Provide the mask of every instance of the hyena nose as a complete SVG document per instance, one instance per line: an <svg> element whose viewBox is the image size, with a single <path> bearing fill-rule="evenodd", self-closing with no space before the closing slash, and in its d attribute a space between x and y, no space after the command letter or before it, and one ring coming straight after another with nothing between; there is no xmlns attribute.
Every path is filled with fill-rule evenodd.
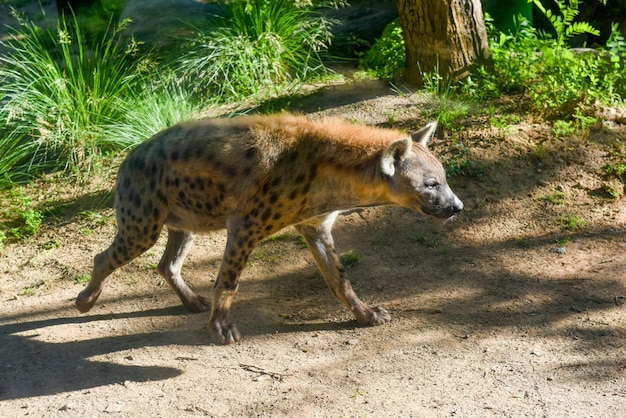
<svg viewBox="0 0 626 418"><path fill-rule="evenodd" d="M452 207L453 212L456 214L462 211L464 208L463 202L455 196L455 198Z"/></svg>

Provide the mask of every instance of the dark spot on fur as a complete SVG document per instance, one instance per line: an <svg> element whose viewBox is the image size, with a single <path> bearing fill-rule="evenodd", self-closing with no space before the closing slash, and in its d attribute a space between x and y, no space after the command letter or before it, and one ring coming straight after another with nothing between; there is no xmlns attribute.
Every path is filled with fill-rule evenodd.
<svg viewBox="0 0 626 418"><path fill-rule="evenodd" d="M289 199L292 200L293 200L298 196L298 192L297 190L293 190L289 195Z"/></svg>
<svg viewBox="0 0 626 418"><path fill-rule="evenodd" d="M175 177L174 184L176 188L180 187L180 182L181 184L180 178L177 177L176 179Z"/></svg>
<svg viewBox="0 0 626 418"><path fill-rule="evenodd" d="M272 224L268 224L265 228L266 231L271 231L274 227L274 225Z"/></svg>
<svg viewBox="0 0 626 418"><path fill-rule="evenodd" d="M129 161L130 167L135 170L142 171L144 170L144 165L145 165L144 161L141 157L137 156L132 156Z"/></svg>
<svg viewBox="0 0 626 418"><path fill-rule="evenodd" d="M263 222L267 221L270 217L272 213L271 208L268 208L263 214L262 216L262 220Z"/></svg>
<svg viewBox="0 0 626 418"><path fill-rule="evenodd" d="M278 212L274 214L273 219L273 220L277 220L281 218L282 216L282 214Z"/></svg>
<svg viewBox="0 0 626 418"><path fill-rule="evenodd" d="M160 212L158 208L154 208L153 211L153 217L156 219L154 220L158 220L160 216Z"/></svg>
<svg viewBox="0 0 626 418"><path fill-rule="evenodd" d="M178 194L179 199L182 201L184 201L186 196L184 192L182 191L181 190Z"/></svg>
<svg viewBox="0 0 626 418"><path fill-rule="evenodd" d="M158 190L156 196L157 194L157 198L163 203L167 203L167 198L164 193L160 190Z"/></svg>
<svg viewBox="0 0 626 418"><path fill-rule="evenodd" d="M153 210L153 204L151 200L149 200L144 204L143 208L143 212L145 216L148 216Z"/></svg>
<svg viewBox="0 0 626 418"><path fill-rule="evenodd" d="M238 171L236 167L235 167L229 166L231 167L227 167L225 171L226 173L229 177L235 177L238 175Z"/></svg>
<svg viewBox="0 0 626 418"><path fill-rule="evenodd" d="M131 183L131 181L130 177L126 176L123 180L123 187L125 188L129 188Z"/></svg>
<svg viewBox="0 0 626 418"><path fill-rule="evenodd" d="M248 148L245 154L246 158L253 158L256 154L256 149L254 148Z"/></svg>
<svg viewBox="0 0 626 418"><path fill-rule="evenodd" d="M295 184L299 184L303 181L305 177L304 174L299 174L294 180Z"/></svg>
<svg viewBox="0 0 626 418"><path fill-rule="evenodd" d="M288 161L293 163L293 162L297 161L299 155L298 152L294 152L290 154L287 159L288 159Z"/></svg>
<svg viewBox="0 0 626 418"><path fill-rule="evenodd" d="M179 152L176 150L175 150L171 153L170 158L173 161L177 161L179 158Z"/></svg>
<svg viewBox="0 0 626 418"><path fill-rule="evenodd" d="M243 172L242 174L246 177L249 177L252 173L252 168L250 167L246 167Z"/></svg>
<svg viewBox="0 0 626 418"><path fill-rule="evenodd" d="M266 195L268 193L269 189L269 183L265 183L263 186L262 191L263 195Z"/></svg>
<svg viewBox="0 0 626 418"><path fill-rule="evenodd" d="M276 203L278 199L278 195L276 193L272 193L270 196L269 200L270 204L272 204Z"/></svg>
<svg viewBox="0 0 626 418"><path fill-rule="evenodd" d="M139 193L135 193L133 197L133 202L134 206L138 208L140 207L142 203L141 196Z"/></svg>

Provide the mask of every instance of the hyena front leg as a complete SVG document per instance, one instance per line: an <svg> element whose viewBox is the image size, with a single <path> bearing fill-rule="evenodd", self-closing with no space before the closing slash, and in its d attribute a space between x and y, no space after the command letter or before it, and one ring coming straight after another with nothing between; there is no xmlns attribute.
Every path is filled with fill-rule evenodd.
<svg viewBox="0 0 626 418"><path fill-rule="evenodd" d="M339 212L335 212L327 216L311 219L301 224L296 225L296 229L304 238L318 265L326 282L333 293L352 312L358 323L368 325L380 325L392 319L387 311L381 307L371 307L360 300L352 288L344 267L341 263L335 249L331 229Z"/></svg>
<svg viewBox="0 0 626 418"><path fill-rule="evenodd" d="M210 310L210 304L207 299L194 293L189 287L182 277L181 272L184 261L192 246L194 238L194 233L168 228L168 240L166 248L158 265L157 269L160 275L165 279L181 300L186 309L194 313L204 312Z"/></svg>
<svg viewBox="0 0 626 418"><path fill-rule="evenodd" d="M240 334L235 325L230 322L229 315L231 305L238 289L239 278L251 252L263 236L250 236L241 223L230 219L227 223L228 235L227 242L217 279L213 287L214 292L209 323L209 332L211 341L217 344L230 344L240 340Z"/></svg>

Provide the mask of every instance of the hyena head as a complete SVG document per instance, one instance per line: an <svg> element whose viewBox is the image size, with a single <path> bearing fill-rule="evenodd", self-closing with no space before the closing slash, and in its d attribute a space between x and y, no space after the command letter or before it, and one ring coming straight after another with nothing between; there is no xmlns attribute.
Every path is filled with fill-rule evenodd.
<svg viewBox="0 0 626 418"><path fill-rule="evenodd" d="M410 208L418 212L440 218L449 218L461 211L463 207L463 203L452 191L447 183L445 170L441 164L426 147L426 143L434 134L437 126L437 122L431 122L410 137L399 139L392 142L384 152L381 159L381 170L387 177L390 183L391 200L401 206Z"/></svg>

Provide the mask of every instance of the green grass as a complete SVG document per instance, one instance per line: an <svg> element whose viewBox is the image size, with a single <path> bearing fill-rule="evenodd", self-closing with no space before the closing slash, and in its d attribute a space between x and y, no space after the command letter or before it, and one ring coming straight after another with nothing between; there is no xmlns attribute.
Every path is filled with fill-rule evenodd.
<svg viewBox="0 0 626 418"><path fill-rule="evenodd" d="M293 0L255 0L249 1L235 0L223 3L224 15L215 17L212 30L200 33L190 43L187 51L175 65L175 70L191 81L195 90L213 96L219 101L226 101L263 94L270 94L283 91L290 85L322 75L327 71L319 54L327 48L330 42L330 21L304 3Z"/></svg>
<svg viewBox="0 0 626 418"><path fill-rule="evenodd" d="M339 257L342 264L346 267L352 267L360 263L361 255L356 253L350 252L346 252Z"/></svg>
<svg viewBox="0 0 626 418"><path fill-rule="evenodd" d="M70 22L60 19L56 31L44 30L31 22L21 21L20 30L12 30L12 39L3 44L9 51L0 57L0 95L6 98L0 108L3 123L0 130L8 134L8 138L0 142L0 152L4 153L8 147L12 147L11 158L0 161L0 178L11 179L16 175L46 170L65 170L77 167L83 170L89 170L92 156L103 151L105 147L101 140L105 135L103 127L113 120L118 120L124 116L118 103L132 87L138 76L135 61L119 39L118 33L124 26L105 34L103 38L90 43L75 20Z"/></svg>
<svg viewBox="0 0 626 418"><path fill-rule="evenodd" d="M582 229L586 228L589 224L589 222L575 215L563 215L559 217L559 225L563 231L573 231Z"/></svg>

